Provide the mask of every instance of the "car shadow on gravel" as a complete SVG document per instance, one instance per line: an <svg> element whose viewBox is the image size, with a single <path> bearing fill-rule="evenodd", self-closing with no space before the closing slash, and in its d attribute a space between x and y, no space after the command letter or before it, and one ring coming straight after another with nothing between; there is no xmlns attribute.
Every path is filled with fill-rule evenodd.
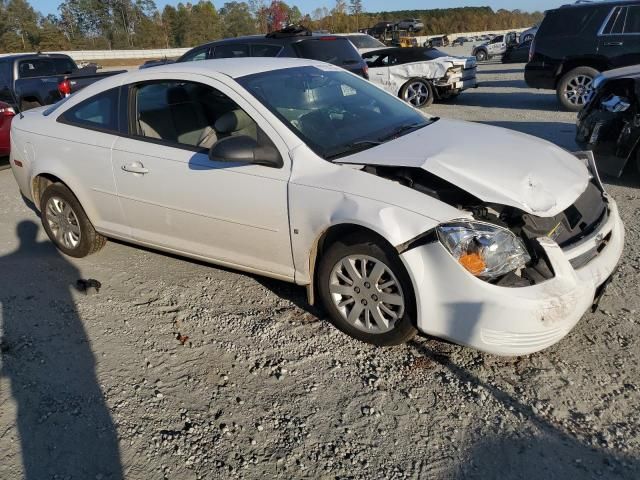
<svg viewBox="0 0 640 480"><path fill-rule="evenodd" d="M485 81L479 81L479 87L496 88L522 88L524 89L529 88L523 80L489 80Z"/></svg>
<svg viewBox="0 0 640 480"><path fill-rule="evenodd" d="M505 68L494 69L490 68L484 68L478 71L478 76L481 78L482 75L510 74L519 73L524 73L524 67ZM501 63L494 64L497 66L501 66L506 65ZM487 65L482 63L478 65ZM493 64L488 66L495 65Z"/></svg>
<svg viewBox="0 0 640 480"><path fill-rule="evenodd" d="M536 435L497 434L491 437L485 436L472 447L465 464L452 467L451 478L500 478L563 479L591 478L595 476L606 478L640 478L640 459L635 457L598 449L571 434L560 424L555 424L534 410L534 407L523 402L511 394L502 390L499 386L485 382L465 368L458 365L445 353L435 351L431 342L420 340L410 342L415 350L431 363L439 365L450 372L460 384L468 384L473 389L482 389L504 408L526 422L528 427L532 427ZM583 435L599 437L597 432L585 431Z"/></svg>
<svg viewBox="0 0 640 480"><path fill-rule="evenodd" d="M450 105L455 105L471 107L484 107L494 109L507 109L558 112L562 111L558 104L555 94L541 93L515 92L494 92L482 90L482 82L480 82L479 89L465 92L459 96L449 101Z"/></svg>
<svg viewBox="0 0 640 480"><path fill-rule="evenodd" d="M95 372L95 358L72 294L72 290L81 273L48 242L37 242L38 225L30 221L23 221L16 227L20 244L17 250L0 258L0 305L1 331L0 348L2 369L0 374L9 380L13 399L17 409L17 425L25 480L36 480L53 478L96 479L112 480L123 478L116 428L112 419Z"/></svg>

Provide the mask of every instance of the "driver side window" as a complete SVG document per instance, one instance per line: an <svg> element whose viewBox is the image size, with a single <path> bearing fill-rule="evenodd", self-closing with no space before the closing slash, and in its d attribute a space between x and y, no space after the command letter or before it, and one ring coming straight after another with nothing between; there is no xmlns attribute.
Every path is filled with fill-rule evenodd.
<svg viewBox="0 0 640 480"><path fill-rule="evenodd" d="M258 127L251 117L232 100L221 92L209 86L193 82L163 80L138 84L132 89L134 100L134 123L136 136L143 138L195 150L210 149L218 140L231 136L245 135L258 142Z"/></svg>

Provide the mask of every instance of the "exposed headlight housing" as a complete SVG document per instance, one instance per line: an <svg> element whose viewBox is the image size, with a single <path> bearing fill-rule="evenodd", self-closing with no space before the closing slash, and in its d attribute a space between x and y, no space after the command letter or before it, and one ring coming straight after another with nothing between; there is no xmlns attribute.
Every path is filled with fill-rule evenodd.
<svg viewBox="0 0 640 480"><path fill-rule="evenodd" d="M509 230L498 226L486 223L473 221L458 221L438 226L436 230L439 240L458 262L473 275L484 280L490 280L495 279L525 266L531 259L522 241Z"/></svg>

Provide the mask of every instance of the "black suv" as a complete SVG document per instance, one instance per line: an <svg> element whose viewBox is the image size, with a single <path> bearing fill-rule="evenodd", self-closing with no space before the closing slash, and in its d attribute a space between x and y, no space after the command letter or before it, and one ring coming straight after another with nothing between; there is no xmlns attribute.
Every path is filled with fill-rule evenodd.
<svg viewBox="0 0 640 480"><path fill-rule="evenodd" d="M368 79L368 69L367 65L351 42L345 37L320 34L313 34L308 30L300 28L289 28L265 35L258 35L224 39L196 47L187 52L175 62L183 62L222 58L253 57L296 57L322 61L333 64Z"/></svg>
<svg viewBox="0 0 640 480"><path fill-rule="evenodd" d="M531 87L543 89L555 89L560 103L569 110L578 111L588 102L592 94L592 81L598 73L615 68L640 63L640 1L619 1L570 4L547 12L531 46L529 60L525 72L526 83Z"/></svg>

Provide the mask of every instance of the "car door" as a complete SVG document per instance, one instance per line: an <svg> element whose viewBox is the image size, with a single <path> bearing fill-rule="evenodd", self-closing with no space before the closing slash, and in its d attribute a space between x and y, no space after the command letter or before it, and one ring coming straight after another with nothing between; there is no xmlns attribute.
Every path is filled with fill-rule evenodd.
<svg viewBox="0 0 640 480"><path fill-rule="evenodd" d="M388 53L374 53L365 55L365 60L369 69L369 80L373 83L383 88L388 89L390 84L389 55Z"/></svg>
<svg viewBox="0 0 640 480"><path fill-rule="evenodd" d="M506 51L506 45L504 39L504 35L500 35L491 40L487 47L490 56L501 55Z"/></svg>
<svg viewBox="0 0 640 480"><path fill-rule="evenodd" d="M617 7L613 9L601 31L598 41L598 53L607 58L611 68L617 68L640 63L640 6L629 6L627 7Z"/></svg>
<svg viewBox="0 0 640 480"><path fill-rule="evenodd" d="M81 201L82 205L97 230L103 233L125 238L131 235L118 199L112 166L112 147L120 135L120 87L115 87L92 96L71 107L60 114L54 109L49 108L47 115L58 115L55 130L45 144L48 157L58 159L61 170L57 173L63 178Z"/></svg>
<svg viewBox="0 0 640 480"><path fill-rule="evenodd" d="M287 148L276 132L251 106L247 101L223 83L207 77L185 74L166 79L144 81L128 86L130 135L117 141L113 150L114 168L119 197L134 239L146 244L228 265L287 279L293 279L293 271L288 218L287 185L290 168ZM207 148L223 137L244 134L261 135L276 146L284 160L283 168L210 161Z"/></svg>
<svg viewBox="0 0 640 480"><path fill-rule="evenodd" d="M622 58L625 52L625 37L624 33L625 27L625 23L627 16L627 8L619 6L612 9L600 30L598 37L598 55L606 57L612 68L622 66Z"/></svg>

